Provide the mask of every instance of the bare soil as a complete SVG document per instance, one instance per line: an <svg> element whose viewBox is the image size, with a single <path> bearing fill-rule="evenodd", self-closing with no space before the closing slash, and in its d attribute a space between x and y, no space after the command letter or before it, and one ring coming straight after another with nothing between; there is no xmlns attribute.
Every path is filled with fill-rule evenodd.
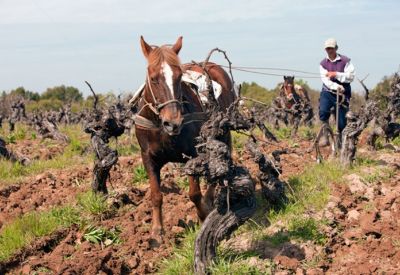
<svg viewBox="0 0 400 275"><path fill-rule="evenodd" d="M170 256L174 245L180 242L184 228L198 222L194 205L189 199L187 191L178 187L175 182L178 172L172 164L163 169L163 174L166 179L163 183L163 219L165 231L164 242L159 246L155 245L150 236L151 216L151 206L147 185L138 186L132 185L133 167L141 163L140 156L120 157L117 166L112 169L109 190L119 194L124 194L129 198L113 214L98 221L96 225L102 226L109 229L117 227L122 229L120 236L123 243L104 247L83 240L83 230L75 226L55 232L51 235L35 241L6 262L0 263L0 269L7 273L14 274L51 271L55 274L143 274L156 272L161 259ZM373 156L382 159L383 165L397 169L394 177L372 186L362 183L358 188L351 184L332 184L332 195L326 208L322 214L330 220L330 225L326 228L330 243L323 249L307 245L301 248L288 244L280 251L262 248L267 257L273 258L277 265L277 273L288 274L296 273L303 274L400 274L400 177L399 172L400 154L388 154L388 156ZM24 179L20 184L8 186L0 190L0 228L9 221L25 213L44 210L60 205L75 203L77 194L89 190L92 176L92 165L60 170L50 171ZM300 154L292 154L282 155L283 179L299 173L308 165L315 161L315 152L306 153L310 145L310 141L298 141L297 149ZM301 261L321 254L321 249L324 255L315 266L307 268L301 265ZM43 149L44 153L38 154L38 159L45 159L60 153L63 149ZM265 145L264 150L269 153L277 147ZM31 157L36 153L27 149L23 153ZM329 153L329 148L324 148L323 152L326 157ZM348 182L358 180L350 177ZM279 146L287 147L283 141ZM240 162L247 164L244 157ZM253 165L247 165L252 172ZM28 149L33 144L25 144Z"/></svg>

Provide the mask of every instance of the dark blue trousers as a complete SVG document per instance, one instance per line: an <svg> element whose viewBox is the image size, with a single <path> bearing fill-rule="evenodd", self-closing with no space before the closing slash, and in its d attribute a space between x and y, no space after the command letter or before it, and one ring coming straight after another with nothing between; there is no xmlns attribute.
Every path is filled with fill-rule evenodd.
<svg viewBox="0 0 400 275"><path fill-rule="evenodd" d="M335 111L334 110L334 115L336 115L336 95L330 92L323 90L322 90L320 95L319 104L319 117L322 122L328 122L331 112L332 107ZM339 116L338 120L339 126L339 132L340 132L345 128L346 124L346 114L348 110L349 106L349 100L345 100L345 102L340 105L339 110Z"/></svg>

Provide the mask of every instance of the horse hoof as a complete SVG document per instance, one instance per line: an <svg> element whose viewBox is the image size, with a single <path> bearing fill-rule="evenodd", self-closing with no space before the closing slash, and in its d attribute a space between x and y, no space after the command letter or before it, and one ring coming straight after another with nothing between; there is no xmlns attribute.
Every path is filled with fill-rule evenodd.
<svg viewBox="0 0 400 275"><path fill-rule="evenodd" d="M161 229L153 229L151 235L151 236L149 240L149 245L151 249L159 247L163 244L163 230Z"/></svg>
<svg viewBox="0 0 400 275"><path fill-rule="evenodd" d="M197 211L197 216L200 223L202 224L206 218L206 215L202 214L198 212Z"/></svg>
<svg viewBox="0 0 400 275"><path fill-rule="evenodd" d="M151 249L152 249L160 247L163 242L162 238L153 238L153 237L148 240L150 250Z"/></svg>
<svg viewBox="0 0 400 275"><path fill-rule="evenodd" d="M197 211L197 215L200 222L203 223L205 219L206 219L208 215L211 211L213 209L209 208L211 209L204 210L200 212L201 211Z"/></svg>

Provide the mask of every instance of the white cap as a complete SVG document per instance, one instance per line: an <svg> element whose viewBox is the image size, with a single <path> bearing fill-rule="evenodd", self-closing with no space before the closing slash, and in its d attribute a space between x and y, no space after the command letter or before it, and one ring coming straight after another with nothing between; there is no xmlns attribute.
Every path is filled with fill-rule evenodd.
<svg viewBox="0 0 400 275"><path fill-rule="evenodd" d="M337 46L337 42L335 38L330 38L326 40L324 44L324 48L326 49L327 48L336 48Z"/></svg>

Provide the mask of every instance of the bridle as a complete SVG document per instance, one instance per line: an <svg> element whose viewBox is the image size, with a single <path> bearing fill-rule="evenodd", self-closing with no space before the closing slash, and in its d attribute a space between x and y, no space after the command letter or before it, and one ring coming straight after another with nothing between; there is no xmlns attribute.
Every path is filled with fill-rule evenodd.
<svg viewBox="0 0 400 275"><path fill-rule="evenodd" d="M160 119L160 111L165 107L169 105L174 103L178 105L181 110L184 104L189 104L189 102L177 99L172 90L172 95L173 99L168 100L164 102L160 103L156 98L153 91L149 75L147 73L146 80L146 84L144 88L144 92L141 97L141 100L145 103L136 114L134 118L135 125L143 129L148 129L153 130L161 128L149 119L141 115L142 111L147 108ZM191 112L183 115L183 120L182 125L194 122L204 122L208 116L203 112ZM145 97L146 87L147 87L150 93L152 100L152 102L147 101ZM181 86L182 82L180 82L178 86L179 86L179 92L182 93Z"/></svg>
<svg viewBox="0 0 400 275"><path fill-rule="evenodd" d="M283 84L283 88L285 95L285 96L288 100L292 100L293 99L297 104L297 100L295 99L294 92L296 91L293 91L294 87L295 86L291 83L284 84L286 83ZM291 89L288 93L288 87L292 88Z"/></svg>
<svg viewBox="0 0 400 275"><path fill-rule="evenodd" d="M160 103L156 98L153 91L149 76L147 73L146 80L146 85L144 89L145 89L146 92L146 87L148 87L148 89L151 95L152 99L153 102L148 102L143 94L142 98L141 98L145 103L137 113L139 116L141 112L142 112L144 108L148 107L155 115L159 117L160 113L161 110L168 105L171 104L176 103L181 109L184 102L175 98L175 95L173 91L171 91L172 97L173 99L168 100L164 102ZM182 85L178 85L180 90Z"/></svg>

